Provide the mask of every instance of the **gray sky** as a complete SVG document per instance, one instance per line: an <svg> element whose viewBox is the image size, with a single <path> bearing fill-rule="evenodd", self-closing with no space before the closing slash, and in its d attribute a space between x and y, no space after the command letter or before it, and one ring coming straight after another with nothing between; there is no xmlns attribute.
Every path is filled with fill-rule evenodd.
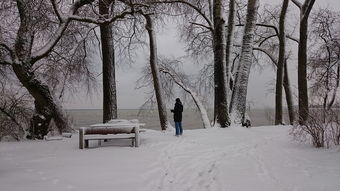
<svg viewBox="0 0 340 191"><path fill-rule="evenodd" d="M119 66L116 71L118 108L121 109L130 109L139 108L144 102L147 95L148 89L135 89L136 80L141 76L141 68L146 64L148 53L142 50L141 49L140 54L145 55L140 57L136 63L130 66ZM275 82L275 72L270 66L262 69L252 69L250 76L247 100L251 106L260 108L267 107L272 107L274 104L274 97L273 90ZM159 55L178 57L185 55L185 45L179 42L178 35L174 25L169 25L157 35L158 51ZM98 91L94 92L91 97L85 94L86 93L80 91L72 96L68 96L65 100L64 107L67 109L98 109L102 108L102 95L100 86L101 75L98 78L99 83L98 87ZM334 10L340 11L340 0L316 0L314 10L320 7L329 7ZM296 59L293 59L290 63L289 68L291 75L291 82L295 93L297 77L296 66L297 68ZM277 4L283 1L280 0L260 0L260 4L261 8L265 4ZM186 62L183 70L187 71L191 71L198 67ZM290 2L291 10L296 9L292 4ZM296 58L296 54L292 56Z"/></svg>

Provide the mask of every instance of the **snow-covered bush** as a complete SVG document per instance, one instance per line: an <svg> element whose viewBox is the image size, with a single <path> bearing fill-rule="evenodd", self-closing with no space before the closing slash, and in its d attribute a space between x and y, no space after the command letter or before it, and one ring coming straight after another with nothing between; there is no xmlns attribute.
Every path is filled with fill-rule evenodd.
<svg viewBox="0 0 340 191"><path fill-rule="evenodd" d="M304 142L310 141L316 148L323 147L329 148L332 145L339 145L340 141L340 117L337 110L330 110L326 111L326 117L323 117L321 109L311 109L308 119L304 125L299 125L297 124L292 127L290 134L297 140Z"/></svg>

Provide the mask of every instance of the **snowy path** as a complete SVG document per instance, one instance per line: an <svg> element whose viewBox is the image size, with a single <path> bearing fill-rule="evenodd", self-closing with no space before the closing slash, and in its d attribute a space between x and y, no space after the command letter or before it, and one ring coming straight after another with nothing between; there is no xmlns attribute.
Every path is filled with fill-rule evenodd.
<svg viewBox="0 0 340 191"><path fill-rule="evenodd" d="M156 131L148 131L142 134L142 145L138 148L126 147L127 143L83 150L77 150L77 136L64 141L46 142L0 143L0 180L1 190L7 191L34 190L100 190L107 190L128 191L132 190L151 191L256 191L338 191L340 187L340 155L339 148L331 149L315 149L308 145L295 143L288 136L288 127L283 126L279 127L259 127L248 129L235 127L226 129L195 130L185 131L183 137L176 137L169 133L163 133Z"/></svg>

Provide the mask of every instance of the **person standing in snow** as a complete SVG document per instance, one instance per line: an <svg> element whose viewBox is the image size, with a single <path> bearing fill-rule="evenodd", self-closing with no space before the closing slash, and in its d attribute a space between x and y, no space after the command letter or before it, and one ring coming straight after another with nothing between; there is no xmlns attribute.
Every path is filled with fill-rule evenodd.
<svg viewBox="0 0 340 191"><path fill-rule="evenodd" d="M176 101L174 109L170 111L174 113L174 119L176 131L176 136L182 135L183 134L182 123L181 125L182 119L183 106L179 98L176 98Z"/></svg>

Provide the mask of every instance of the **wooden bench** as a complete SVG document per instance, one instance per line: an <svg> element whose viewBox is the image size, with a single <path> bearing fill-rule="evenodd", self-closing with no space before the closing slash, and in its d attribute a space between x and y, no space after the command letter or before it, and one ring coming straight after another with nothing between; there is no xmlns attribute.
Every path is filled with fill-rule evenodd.
<svg viewBox="0 0 340 191"><path fill-rule="evenodd" d="M89 140L98 140L98 145L101 146L101 141L103 140L120 139L130 139L133 147L138 147L140 143L140 139L139 134L142 130L139 129L140 126L144 126L146 124L141 123L120 121L116 123L112 122L113 123L97 124L92 125L89 127L81 127L79 130L79 148L81 149L88 148L89 146Z"/></svg>

